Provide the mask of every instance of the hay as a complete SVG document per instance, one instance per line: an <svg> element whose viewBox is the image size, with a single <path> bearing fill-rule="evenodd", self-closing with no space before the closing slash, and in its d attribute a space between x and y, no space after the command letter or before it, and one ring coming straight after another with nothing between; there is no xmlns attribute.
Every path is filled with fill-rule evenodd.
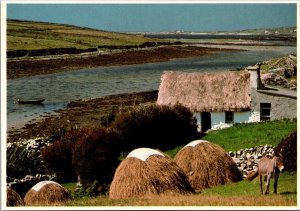
<svg viewBox="0 0 300 211"><path fill-rule="evenodd" d="M70 193L63 187L59 184L55 182L51 181L43 181L38 183L29 190L26 194L24 200L26 205L45 205L50 204L56 202L60 202L65 201L69 199L71 199Z"/></svg>
<svg viewBox="0 0 300 211"><path fill-rule="evenodd" d="M175 156L174 160L177 164L186 174L191 185L195 190L200 191L206 188L228 183L232 182L236 182L242 180L242 175L238 169L235 162L232 159L220 146L207 141L199 140L190 143L180 150Z"/></svg>
<svg viewBox="0 0 300 211"><path fill-rule="evenodd" d="M7 187L7 200L6 205L9 206L24 206L25 204L24 200L22 198L18 193L9 187Z"/></svg>
<svg viewBox="0 0 300 211"><path fill-rule="evenodd" d="M130 157L134 157L139 159L143 161L146 161L147 158L153 155L159 155L164 157L164 155L160 152L156 150L148 148L140 148L136 149L130 152L127 156L128 158Z"/></svg>
<svg viewBox="0 0 300 211"><path fill-rule="evenodd" d="M183 171L176 164L172 159L160 152L149 148L140 148L142 149L137 149L129 156L121 162L116 171L110 187L109 196L112 199L124 199L134 197L139 198L154 194L187 194L195 192L190 185ZM148 154L148 157L144 160L139 158L141 154ZM133 153L137 156L132 156Z"/></svg>
<svg viewBox="0 0 300 211"><path fill-rule="evenodd" d="M250 110L250 104L251 98L249 95L251 91L250 88L250 73L247 71L227 71L211 73L200 73L198 72L190 73L170 71L166 71L162 76L158 96L157 105L174 105L178 103L188 108L194 112L208 112L215 111L213 112L228 111L243 111Z"/></svg>

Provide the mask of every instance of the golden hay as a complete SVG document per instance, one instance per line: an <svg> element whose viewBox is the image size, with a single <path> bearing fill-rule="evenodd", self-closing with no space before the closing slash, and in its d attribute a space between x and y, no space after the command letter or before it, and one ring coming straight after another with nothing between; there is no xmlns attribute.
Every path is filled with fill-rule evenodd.
<svg viewBox="0 0 300 211"><path fill-rule="evenodd" d="M202 72L195 72L191 73L172 71L165 71L161 78L161 84L160 84L157 102L158 105L170 105L181 104L194 112L229 111L241 111L250 110L250 105L251 97L249 96L250 92L250 73L247 71L227 71L210 73Z"/></svg>
<svg viewBox="0 0 300 211"><path fill-rule="evenodd" d="M7 187L7 200L6 205L9 206L23 206L25 205L24 201L20 195L15 191L9 187Z"/></svg>
<svg viewBox="0 0 300 211"><path fill-rule="evenodd" d="M181 167L187 176L189 181L191 185L195 190L200 191L203 189L218 185L232 182L236 182L242 180L242 175L238 169L236 164L230 156L226 153L224 149L217 145L207 141L196 140L187 145L179 151L176 155L174 160L180 168Z"/></svg>
<svg viewBox="0 0 300 211"><path fill-rule="evenodd" d="M50 204L56 202L67 201L65 200L71 199L70 193L63 187L59 184L55 182L51 181L43 181L38 183L29 190L26 194L24 200L26 205L45 204Z"/></svg>
<svg viewBox="0 0 300 211"><path fill-rule="evenodd" d="M147 154L147 157L141 158L143 157L129 156L124 160L123 160L116 170L113 180L110 187L109 197L112 199L122 199L134 197L144 197L148 195L157 194L167 193L174 194L185 194L194 193L194 191L190 185L183 171L177 166L173 160L160 152L153 154ZM147 148L140 148L133 151L141 149L149 149Z"/></svg>

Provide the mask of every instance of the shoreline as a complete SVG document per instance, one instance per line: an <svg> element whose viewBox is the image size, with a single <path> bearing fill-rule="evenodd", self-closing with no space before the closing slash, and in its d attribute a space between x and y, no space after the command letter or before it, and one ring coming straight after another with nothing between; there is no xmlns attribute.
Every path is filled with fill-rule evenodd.
<svg viewBox="0 0 300 211"><path fill-rule="evenodd" d="M102 117L117 109L121 110L128 109L133 106L142 104L155 103L157 98L158 90L148 91L104 96L100 96L92 99L82 99L68 103L68 105L63 108L54 111L50 113L46 112L38 117L31 120L23 122L17 126L7 128L7 142L12 142L17 141L20 139L27 139L39 136L46 136L60 129L75 126L86 127L90 127L100 123ZM130 50L122 51L118 50L111 53L101 54L100 56L106 55L114 62L110 64L107 63L103 66L122 65L129 65L127 64L118 64L118 62L139 62L135 64L154 62L152 60L156 62L161 62L166 60L200 56L212 55L222 51L242 51L246 49L230 49L218 47L213 48L193 45L187 46L179 46L157 47L146 49L140 49L138 55L136 50ZM99 55L93 56L87 55L83 58L79 55L63 55L56 58L48 57L40 59L36 58L34 59L42 64L47 65L47 61L51 60L53 64L57 61L68 61L67 68L71 61L77 60L81 61L77 64L84 66L88 65L82 61L90 61L95 58L99 59ZM18 77L26 77L30 75L43 74L48 74L53 73L31 71L23 76ZM72 69L64 68L64 66L57 72L72 71ZM156 54L153 52L166 52L166 56L164 57L160 54ZM119 56L126 54L130 60ZM34 61L32 60L24 60L27 62ZM87 66L91 68L96 68L92 66ZM119 57L118 60L112 60ZM175 50L177 54L173 54ZM77 67L75 62L75 67Z"/></svg>
<svg viewBox="0 0 300 211"><path fill-rule="evenodd" d="M61 55L45 56L13 58L7 60L7 79L15 79L23 77L69 71L74 71L81 68L91 68L107 66L125 65L149 63L158 62L162 62L174 59L212 55L222 51L238 51L235 49L213 48L209 47L201 47L193 45L173 45L171 46L163 46L143 48L141 49L111 50L104 52L96 52L90 53ZM77 125L82 126L92 126L101 120L101 116L105 115L112 110L116 108L123 108L124 104L130 103L124 108L127 109L133 105L139 104L156 103L158 90L154 91L150 91L134 93L127 93L115 95L110 95L93 99L83 99L71 102L65 107L54 111L50 113L47 112L29 121L23 121L18 124L7 127L7 142L13 142L22 139L27 139L39 136L46 136L61 128L66 128ZM106 108L101 110L98 106L104 103ZM70 107L70 105L78 104L79 101L80 106ZM100 118L93 117L99 114ZM139 102L135 101L139 98ZM90 108L93 104L93 109Z"/></svg>
<svg viewBox="0 0 300 211"><path fill-rule="evenodd" d="M215 48L192 45L175 45L171 46L166 46L152 47L140 49L122 50L112 50L108 52L84 53L75 55L67 54L69 55L52 56L32 57L28 58L24 57L17 59L16 58L7 60L7 79L17 79L17 78L48 74L61 72L72 71L85 68L90 68L110 66L139 64L161 62L168 61L172 59L193 57L211 55L215 54L221 51L236 51L236 49L224 48Z"/></svg>
<svg viewBox="0 0 300 211"><path fill-rule="evenodd" d="M21 139L29 139L35 137L45 137L62 129L66 129L74 127L95 127L100 126L101 118L112 112L121 112L129 110L134 106L151 104L156 102L158 94L158 90L149 90L151 91L129 93L105 96L101 97L84 99L69 102L66 107L41 116L32 121L25 123L24 127L7 130L7 143L18 141Z"/></svg>

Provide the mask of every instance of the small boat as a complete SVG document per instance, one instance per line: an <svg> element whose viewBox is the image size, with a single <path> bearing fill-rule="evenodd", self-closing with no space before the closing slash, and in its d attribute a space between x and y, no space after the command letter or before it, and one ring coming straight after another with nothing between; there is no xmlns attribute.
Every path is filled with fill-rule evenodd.
<svg viewBox="0 0 300 211"><path fill-rule="evenodd" d="M23 100L17 99L17 103L22 104L41 104L44 100L45 102L45 99L41 99L29 100Z"/></svg>

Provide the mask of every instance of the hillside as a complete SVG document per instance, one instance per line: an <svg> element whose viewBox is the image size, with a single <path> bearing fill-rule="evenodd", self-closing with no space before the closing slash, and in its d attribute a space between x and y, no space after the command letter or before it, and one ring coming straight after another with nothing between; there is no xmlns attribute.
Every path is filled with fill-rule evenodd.
<svg viewBox="0 0 300 211"><path fill-rule="evenodd" d="M111 32L68 25L42 22L25 21L17 20L7 20L7 51L24 50L34 50L54 48L69 48L84 49L93 48L98 46L111 45L118 45L122 46L129 45L140 45L146 42L153 41L153 39L145 38L142 36L138 36L121 33Z"/></svg>
<svg viewBox="0 0 300 211"><path fill-rule="evenodd" d="M296 36L297 34L297 28L295 27L279 27L277 28L271 28L253 29L249 29L238 31L236 32L240 33L244 33L259 34L272 34L285 35Z"/></svg>

